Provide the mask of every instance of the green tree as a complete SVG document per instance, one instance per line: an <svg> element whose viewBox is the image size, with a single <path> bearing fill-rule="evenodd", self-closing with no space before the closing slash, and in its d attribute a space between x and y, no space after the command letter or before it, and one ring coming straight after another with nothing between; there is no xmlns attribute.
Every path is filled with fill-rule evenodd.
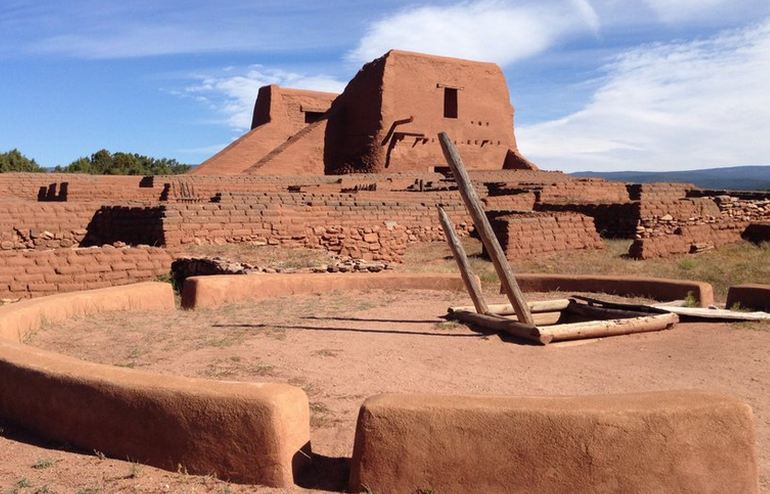
<svg viewBox="0 0 770 494"><path fill-rule="evenodd" d="M163 158L158 159L133 153L127 153L117 152L113 154L103 148L89 157L82 157L74 161L65 167L56 167L55 172L82 173L104 175L168 175L185 173L191 169L191 165L181 164L175 160Z"/></svg>
<svg viewBox="0 0 770 494"><path fill-rule="evenodd" d="M13 150L4 153L0 153L0 173L11 172L44 172L45 170L32 159L28 158L16 149L11 149Z"/></svg>

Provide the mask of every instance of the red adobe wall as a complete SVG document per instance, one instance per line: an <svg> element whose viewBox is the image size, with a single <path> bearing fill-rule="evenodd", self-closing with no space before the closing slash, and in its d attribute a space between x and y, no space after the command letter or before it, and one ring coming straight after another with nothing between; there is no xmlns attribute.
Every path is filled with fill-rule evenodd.
<svg viewBox="0 0 770 494"><path fill-rule="evenodd" d="M67 248L48 250L0 251L0 299L11 299L37 297L57 293L94 289L145 281L151 281L170 272L171 257L164 249L148 247L120 248L107 246L79 249Z"/></svg>
<svg viewBox="0 0 770 494"><path fill-rule="evenodd" d="M565 181L543 186L538 192L538 199L540 204L603 204L612 203L621 204L630 202L629 193L625 184L621 182L611 182L600 179L582 179Z"/></svg>
<svg viewBox="0 0 770 494"><path fill-rule="evenodd" d="M667 279L663 278L647 278L626 276L604 275L571 275L527 273L518 273L516 277L522 290L526 292L550 292L554 291L571 292L587 292L612 294L627 297L644 297L659 301L683 300L691 296L695 297L700 307L707 307L714 304L713 288L709 283L700 281Z"/></svg>
<svg viewBox="0 0 770 494"><path fill-rule="evenodd" d="M160 201L164 186L164 177L120 176L108 176L81 174L55 173L1 173L0 178L0 198L19 198L32 201L72 202L89 201Z"/></svg>
<svg viewBox="0 0 770 494"><path fill-rule="evenodd" d="M512 261L555 252L588 249L603 249L604 245L596 230L593 219L587 216L574 213L515 213L503 215L495 215L491 221L492 227L507 257Z"/></svg>
<svg viewBox="0 0 770 494"><path fill-rule="evenodd" d="M254 164L242 172L246 174L278 176L289 176L293 177L307 175L323 175L324 171L323 156L323 145L327 122L325 116L322 120L311 123L290 137L263 156Z"/></svg>
<svg viewBox="0 0 770 494"><path fill-rule="evenodd" d="M465 291L462 278L456 273L416 273L380 272L378 273L336 273L312 274L306 273L274 274L226 275L194 276L185 279L182 291L182 307L186 309L210 309L234 303L301 294L322 294L337 290L383 290L406 289Z"/></svg>
<svg viewBox="0 0 770 494"><path fill-rule="evenodd" d="M747 309L770 312L770 285L752 284L747 284L730 287L727 296L726 308L730 309L737 305L742 309Z"/></svg>
<svg viewBox="0 0 770 494"><path fill-rule="evenodd" d="M650 393L565 397L460 396L387 394L368 398L359 411L350 475L349 492L362 491L404 493L430 490L444 494L477 492L492 493L537 493L596 492L757 493L759 489L754 417L748 404L730 396L694 391L669 391Z"/></svg>
<svg viewBox="0 0 770 494"><path fill-rule="evenodd" d="M4 250L19 249L46 249L78 245L86 236L88 227L93 217L100 207L101 203L82 202L78 203L58 202L38 202L22 201L17 199L0 201L0 249Z"/></svg>
<svg viewBox="0 0 770 494"><path fill-rule="evenodd" d="M173 247L191 243L208 243L249 242L292 247L324 248L335 253L372 260L398 261L404 253L408 243L443 240L443 233L437 220L436 201L442 200L441 194L429 202L404 202L366 197L365 193L351 194L287 194L266 194L260 197L248 196L228 196L218 203L168 205L164 210L163 237L167 246ZM472 226L458 196L452 192L451 199L446 198L445 208L452 216L461 235L466 235ZM412 194L417 201L419 194Z"/></svg>
<svg viewBox="0 0 770 494"><path fill-rule="evenodd" d="M664 183L653 183L631 184L628 188L632 200L651 201L671 201L687 197L689 191L696 189L696 185L685 183Z"/></svg>
<svg viewBox="0 0 770 494"><path fill-rule="evenodd" d="M455 141L466 165L472 169L497 169L516 166L516 159L509 156L509 152L518 150L513 130L513 109L504 76L500 68L494 64L392 50L383 56L365 65L335 101L329 113L324 152L326 174L361 172L388 173L406 171L424 171L430 167L446 165L436 134L445 130ZM458 118L446 118L444 114L445 88L458 89ZM527 167L520 159L518 164Z"/></svg>
<svg viewBox="0 0 770 494"><path fill-rule="evenodd" d="M291 175L296 174L323 175L322 147L323 143L323 132L301 133L309 126L305 116L327 111L337 94L284 88L276 85L270 85L260 88L255 106L251 130L191 171L190 175L230 175L244 173L267 175ZM288 139L293 139L294 146L288 151L283 150L281 160L273 158L257 166L254 166L270 153L286 143ZM298 152L304 147L305 153ZM314 152L306 152L309 147Z"/></svg>
<svg viewBox="0 0 770 494"><path fill-rule="evenodd" d="M168 283L141 283L129 286L62 294L0 306L0 417L18 424L43 437L90 451L100 451L112 457L132 460L173 471L183 470L195 475L211 475L234 482L255 483L278 487L291 487L310 462L308 396L299 388L283 384L225 382L178 377L91 363L21 344L29 332L38 329L43 322L54 324L72 317L111 311L174 310L174 295Z"/></svg>
<svg viewBox="0 0 770 494"><path fill-rule="evenodd" d="M697 252L706 248L717 248L727 244L740 242L747 225L739 222L733 223L711 224L679 227L676 234L666 234L639 239L635 239L629 249L629 255L634 258L641 259L649 259Z"/></svg>

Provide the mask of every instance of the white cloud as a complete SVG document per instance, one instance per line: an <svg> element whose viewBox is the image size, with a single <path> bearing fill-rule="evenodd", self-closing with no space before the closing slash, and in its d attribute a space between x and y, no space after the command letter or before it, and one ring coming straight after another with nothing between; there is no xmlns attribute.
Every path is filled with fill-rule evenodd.
<svg viewBox="0 0 770 494"><path fill-rule="evenodd" d="M546 167L570 170L588 169L617 170L631 169L644 170L684 169L752 163L757 164L770 163L770 98L766 95L770 84L770 19L757 26L723 33L705 40L642 46L622 54L606 67L606 75L590 101L583 109L560 119L518 128L518 140L524 154Z"/></svg>
<svg viewBox="0 0 770 494"><path fill-rule="evenodd" d="M238 131L248 130L252 119L252 113L258 90L261 86L275 84L292 88L334 92L340 93L346 84L327 75L312 75L300 74L278 69L257 65L249 67L244 73L236 73L237 69L229 68L217 75L200 75L195 77L196 83L187 87L182 91L176 91L175 94L192 98L206 105L213 111L222 117L220 122Z"/></svg>
<svg viewBox="0 0 770 494"><path fill-rule="evenodd" d="M569 35L584 32L596 32L599 27L599 18L587 0L550 0L538 2L517 2L498 0L473 0L450 5L410 7L383 18L370 25L368 30L355 49L348 53L347 59L358 62L367 62L385 53L390 49L402 49L470 59L491 61L505 65L543 51L559 39Z"/></svg>

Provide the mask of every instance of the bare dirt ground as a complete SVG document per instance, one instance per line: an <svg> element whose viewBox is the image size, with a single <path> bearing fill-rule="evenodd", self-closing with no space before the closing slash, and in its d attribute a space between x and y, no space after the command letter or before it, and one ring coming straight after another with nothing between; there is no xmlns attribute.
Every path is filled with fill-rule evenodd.
<svg viewBox="0 0 770 494"><path fill-rule="evenodd" d="M699 389L733 394L747 401L754 409L759 443L761 484L764 492L770 492L770 343L770 324L679 324L674 330L538 347L479 333L441 319L448 305L469 305L466 295L426 291L373 291L304 296L195 312L128 314L105 314L42 329L31 337L30 344L92 361L172 374L233 380L287 382L305 388L311 401L313 450L328 459L324 474L329 489L344 489L346 460L351 454L357 409L366 397L383 392L423 392L459 394L557 395L634 392L673 389ZM211 478L166 472L142 465L103 458L93 452L73 452L40 442L5 424L0 426L0 492L38 493L53 492L282 492L270 489L228 484Z"/></svg>

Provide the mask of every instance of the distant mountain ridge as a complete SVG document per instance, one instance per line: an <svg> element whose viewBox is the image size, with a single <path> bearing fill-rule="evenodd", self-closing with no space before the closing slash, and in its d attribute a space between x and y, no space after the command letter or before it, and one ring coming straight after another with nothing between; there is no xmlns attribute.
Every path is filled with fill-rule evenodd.
<svg viewBox="0 0 770 494"><path fill-rule="evenodd" d="M664 182L678 182L691 183L701 188L710 189L757 190L770 190L770 165L750 165L719 168L680 171L658 172L631 171L609 172L597 172L589 171L572 173L571 175L581 177L598 177L611 180L635 183Z"/></svg>

